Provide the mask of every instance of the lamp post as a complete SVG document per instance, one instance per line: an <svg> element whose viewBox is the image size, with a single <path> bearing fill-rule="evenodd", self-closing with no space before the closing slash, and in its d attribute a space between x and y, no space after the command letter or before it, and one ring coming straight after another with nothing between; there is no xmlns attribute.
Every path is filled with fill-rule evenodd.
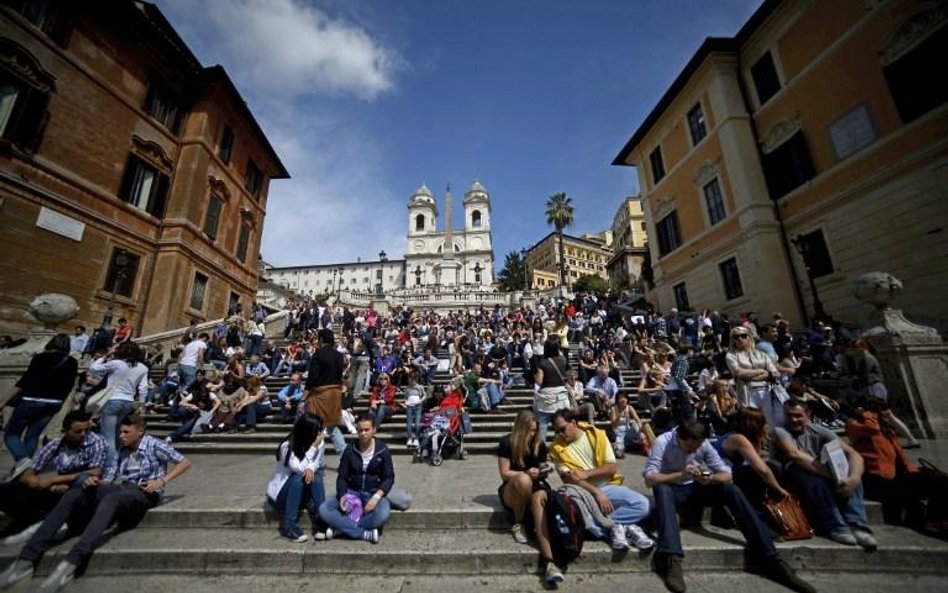
<svg viewBox="0 0 948 593"><path fill-rule="evenodd" d="M101 329L106 332L111 332L114 315L114 309L116 293L120 282L125 279L127 272L127 267L130 261L128 253L123 250L120 250L116 253L114 262L115 268L115 274L111 288L110 297L106 313L104 314Z"/></svg>
<svg viewBox="0 0 948 593"><path fill-rule="evenodd" d="M814 318L817 320L827 320L829 318L824 309L821 301L813 278L808 256L810 248L809 244L801 234L790 240L800 255L803 263L810 289L814 308Z"/></svg>
<svg viewBox="0 0 948 593"><path fill-rule="evenodd" d="M383 293L383 282L384 264L387 260L387 253L383 250L379 252L380 267L377 273L376 294L381 296Z"/></svg>
<svg viewBox="0 0 948 593"><path fill-rule="evenodd" d="M523 273L523 287L524 291L528 291L530 289L529 282L529 277L527 271L527 260L526 258L528 251L525 247L520 250L521 258L521 266Z"/></svg>

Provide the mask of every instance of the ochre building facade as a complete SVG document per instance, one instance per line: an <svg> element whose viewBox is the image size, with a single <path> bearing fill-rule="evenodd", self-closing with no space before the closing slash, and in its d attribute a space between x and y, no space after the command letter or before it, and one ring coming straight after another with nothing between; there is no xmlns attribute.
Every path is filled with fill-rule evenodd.
<svg viewBox="0 0 948 593"><path fill-rule="evenodd" d="M911 318L946 329L948 313L948 163L948 92L936 66L948 53L948 4L907 0L836 0L829 2L766 0L734 38L707 38L612 164L636 167L647 223L655 285L649 296L662 309L710 308L732 313L755 311L763 318L776 311L799 323L815 314L817 297L826 313L843 322L862 323L869 308L851 297L850 280L867 271L888 271L905 282L905 290L897 303Z"/></svg>
<svg viewBox="0 0 948 593"><path fill-rule="evenodd" d="M41 2L18 0L0 5L0 228L7 245L0 255L0 323L3 333L21 333L36 323L25 314L29 299L42 292L59 292L74 296L81 308L75 323L97 328L115 291L115 318L126 317L140 335L185 326L190 318L221 318L235 301L249 305L257 287L259 250L270 180L289 175L222 67L203 67L153 4L133 1Z"/></svg>

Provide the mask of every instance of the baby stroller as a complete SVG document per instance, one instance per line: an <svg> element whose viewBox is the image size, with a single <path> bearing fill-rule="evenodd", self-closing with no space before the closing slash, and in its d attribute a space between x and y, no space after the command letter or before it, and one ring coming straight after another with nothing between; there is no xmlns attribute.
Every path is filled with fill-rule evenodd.
<svg viewBox="0 0 948 593"><path fill-rule="evenodd" d="M462 460L467 458L468 454L464 447L464 433L462 419L464 398L459 392L453 391L447 395L434 413L424 415L421 423L423 432L420 444L413 458L413 462L420 462L426 459L434 466L440 466L446 455L453 455Z"/></svg>

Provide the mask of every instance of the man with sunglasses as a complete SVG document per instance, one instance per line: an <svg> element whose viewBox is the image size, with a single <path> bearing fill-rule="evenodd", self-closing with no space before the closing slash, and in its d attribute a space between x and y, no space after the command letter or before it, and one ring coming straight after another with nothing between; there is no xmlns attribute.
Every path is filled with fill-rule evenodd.
<svg viewBox="0 0 948 593"><path fill-rule="evenodd" d="M615 455L606 433L591 424L576 421L569 409L562 409L554 413L551 424L555 433L555 440L550 449L550 457L564 483L576 485L593 495L600 510L611 522L612 548L619 551L630 549L630 544L641 550L651 549L656 543L636 524L648 515L650 506L646 497L623 485L623 477L618 471ZM596 523L588 523L585 528L599 539L604 538L608 530Z"/></svg>

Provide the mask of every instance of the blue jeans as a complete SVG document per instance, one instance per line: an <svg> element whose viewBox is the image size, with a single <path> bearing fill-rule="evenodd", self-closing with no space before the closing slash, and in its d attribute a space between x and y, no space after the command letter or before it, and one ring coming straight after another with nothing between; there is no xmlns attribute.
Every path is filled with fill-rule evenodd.
<svg viewBox="0 0 948 593"><path fill-rule="evenodd" d="M491 404L492 409L499 405L503 398L503 394L499 387L497 383L490 383L485 385Z"/></svg>
<svg viewBox="0 0 948 593"><path fill-rule="evenodd" d="M243 418L243 422L248 427L256 427L258 414L260 416L265 416L272 412L272 406L258 402L245 407L238 416Z"/></svg>
<svg viewBox="0 0 948 593"><path fill-rule="evenodd" d="M337 455L341 456L346 446L345 440L339 426L335 426L328 429L329 436L333 443L334 448Z"/></svg>
<svg viewBox="0 0 948 593"><path fill-rule="evenodd" d="M625 486L611 485L605 485L598 488L607 496L613 506L613 511L607 516L617 524L625 525L637 523L642 520L648 515L650 507L648 499L643 495ZM603 538L608 534L597 524L593 523L586 526L588 531L598 538Z"/></svg>
<svg viewBox="0 0 948 593"><path fill-rule="evenodd" d="M192 383L196 380L197 374L197 367L188 365L181 364L178 368L180 383L180 388L184 390L189 390Z"/></svg>
<svg viewBox="0 0 948 593"><path fill-rule="evenodd" d="M170 414L171 419L182 421L182 425L168 435L172 442L176 442L186 435L190 435L193 430L196 423L199 418L199 412L188 408L179 407Z"/></svg>
<svg viewBox="0 0 948 593"><path fill-rule="evenodd" d="M329 524L333 529L351 539L361 539L365 531L379 528L387 522L390 514L390 505L387 497L382 497L374 510L370 513L364 514L358 523L352 522L344 512L340 509L338 500L334 498L325 501L319 508L319 514L323 521ZM358 494L364 506L375 492L360 492Z"/></svg>
<svg viewBox="0 0 948 593"><path fill-rule="evenodd" d="M394 410L385 404L379 404L374 412L376 429L377 428L381 427L384 421L392 417L394 413Z"/></svg>
<svg viewBox="0 0 948 593"><path fill-rule="evenodd" d="M640 436L640 432L637 426L631 423L628 425L620 425L614 428L615 436L614 444L617 451L624 452L629 448L633 447L639 443Z"/></svg>
<svg viewBox="0 0 948 593"><path fill-rule="evenodd" d="M126 400L122 400L110 399L103 407L100 414L100 433L106 440L108 449L107 454L107 461L110 462L116 459L118 447L118 422L134 409L134 402Z"/></svg>
<svg viewBox="0 0 948 593"><path fill-rule="evenodd" d="M710 505L725 505L730 511L747 544L748 553L758 557L773 558L778 554L769 532L754 509L739 488L733 484L717 484L705 486L693 482L689 484L659 484L652 489L655 495L655 507L658 512L658 544L657 551L676 556L685 556L684 552L681 548L681 533L678 527L678 510L688 507L700 508Z"/></svg>
<svg viewBox="0 0 948 593"><path fill-rule="evenodd" d="M858 528L870 531L863 500L863 485L859 485L851 497L845 498L837 495L831 482L827 479L812 473L794 463L790 463L785 467L784 475L794 491L798 493L807 515L817 530L826 535L836 532Z"/></svg>
<svg viewBox="0 0 948 593"><path fill-rule="evenodd" d="M268 500L274 508L281 513L281 534L286 535L295 532L298 528L297 523L300 513L311 499L313 506L313 512L311 516L312 529L317 529L318 511L325 500L325 492L323 478L323 470L317 471L311 484L307 485L301 475L293 473L283 485L275 502L272 498Z"/></svg>
<svg viewBox="0 0 948 593"><path fill-rule="evenodd" d="M12 415L4 433L4 443L16 461L26 458L31 458L37 449L39 438L52 418L63 405L59 403L45 403L21 400Z"/></svg>
<svg viewBox="0 0 948 593"><path fill-rule="evenodd" d="M414 405L406 407L406 439L419 438L421 433L421 425L420 427L422 405Z"/></svg>

